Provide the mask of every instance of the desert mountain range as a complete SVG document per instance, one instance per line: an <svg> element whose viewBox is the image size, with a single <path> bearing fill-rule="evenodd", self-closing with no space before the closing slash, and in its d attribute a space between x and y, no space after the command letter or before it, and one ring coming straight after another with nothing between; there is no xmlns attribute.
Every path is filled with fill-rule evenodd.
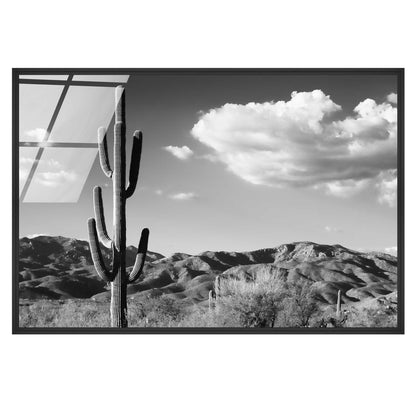
<svg viewBox="0 0 416 416"><path fill-rule="evenodd" d="M165 257L159 253L149 252L142 280L128 287L129 298L151 294L168 294L176 298L195 303L206 301L210 290L217 275L227 278L255 280L259 276L266 274L294 282L302 276L313 282L322 303L335 304L338 290L343 292L343 302L357 302L395 293L397 281L397 257L388 254L377 252L358 252L339 245L326 245L309 242L296 242L275 247L245 252L206 251L196 255L176 253L169 257ZM110 297L107 284L99 279L92 264L88 242L67 237L39 236L32 238L24 237L19 240L19 294L21 299L51 299L92 298L97 301L104 301ZM127 249L127 266L132 267L137 249L130 245ZM104 249L106 261L110 261L110 250Z"/></svg>

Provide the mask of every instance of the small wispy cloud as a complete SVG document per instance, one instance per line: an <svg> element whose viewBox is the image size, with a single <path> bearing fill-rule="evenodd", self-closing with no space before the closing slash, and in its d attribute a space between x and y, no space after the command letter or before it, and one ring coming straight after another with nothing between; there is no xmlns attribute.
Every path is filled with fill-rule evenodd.
<svg viewBox="0 0 416 416"><path fill-rule="evenodd" d="M379 203L388 205L390 207L395 207L397 202L397 170L389 170L379 175L380 180L378 184L376 185L378 189L379 193L378 200Z"/></svg>
<svg viewBox="0 0 416 416"><path fill-rule="evenodd" d="M19 177L22 179L27 177L28 175L34 159L32 158L31 158L20 156L19 159Z"/></svg>
<svg viewBox="0 0 416 416"><path fill-rule="evenodd" d="M155 194L159 196L163 195L163 190L159 189L157 189L156 191L155 189Z"/></svg>
<svg viewBox="0 0 416 416"><path fill-rule="evenodd" d="M196 194L192 192L187 192L189 193L178 193L170 195L169 197L174 200L185 201L194 199L198 196Z"/></svg>
<svg viewBox="0 0 416 416"><path fill-rule="evenodd" d="M58 161L52 158L51 159L43 160L42 160L38 163L45 165L46 165L52 168L57 169L64 169L64 165Z"/></svg>
<svg viewBox="0 0 416 416"><path fill-rule="evenodd" d="M44 158L38 161L38 166L43 167L46 169L57 169L61 170L65 168L63 164L56 160L52 158L47 159ZM28 157L20 156L19 159L19 165L22 166L31 166L35 159L34 157Z"/></svg>
<svg viewBox="0 0 416 416"><path fill-rule="evenodd" d="M219 157L217 155L213 154L205 154L198 157L200 159L204 159L209 161L213 163L219 162L221 161Z"/></svg>
<svg viewBox="0 0 416 416"><path fill-rule="evenodd" d="M47 133L47 130L42 128L34 128L36 129L29 130L25 132L24 132L23 136L26 140L30 139L33 141L42 141L45 137Z"/></svg>
<svg viewBox="0 0 416 416"><path fill-rule="evenodd" d="M172 145L163 147L163 149L170 153L177 158L181 160L186 160L190 158L194 153L188 146L184 146L180 147L176 146L170 146Z"/></svg>
<svg viewBox="0 0 416 416"><path fill-rule="evenodd" d="M326 225L324 228L325 231L329 233L341 233L342 231L342 229L341 228L333 227Z"/></svg>
<svg viewBox="0 0 416 416"><path fill-rule="evenodd" d="M65 183L71 182L75 182L77 179L77 175L75 172L63 170L56 172L44 172L38 173L36 181L42 185L48 187L57 187Z"/></svg>
<svg viewBox="0 0 416 416"><path fill-rule="evenodd" d="M356 180L348 179L350 180L335 181L317 185L312 188L317 189L323 189L327 195L335 196L341 198L348 198L357 194L362 191L369 186L370 186L371 182L369 179Z"/></svg>
<svg viewBox="0 0 416 416"><path fill-rule="evenodd" d="M48 159L43 158L38 162L38 166L44 171L40 171L36 174L35 181L39 184L47 187L54 188L67 183L73 183L78 179L78 175L73 171L65 168L65 166L60 162L52 158ZM24 157L22 155L19 159L19 174L21 178L26 178L28 175L34 161L34 158Z"/></svg>
<svg viewBox="0 0 416 416"><path fill-rule="evenodd" d="M397 256L397 246L391 246L393 247L388 247L383 250L388 254L392 254L391 255Z"/></svg>
<svg viewBox="0 0 416 416"><path fill-rule="evenodd" d="M41 236L46 236L47 234L42 233L39 233L35 234L31 234L26 236L26 237L31 239L34 238Z"/></svg>
<svg viewBox="0 0 416 416"><path fill-rule="evenodd" d="M29 164L33 163L34 159L35 158L32 158L20 156L19 159L19 163L20 165L25 164Z"/></svg>
<svg viewBox="0 0 416 416"><path fill-rule="evenodd" d="M393 93L388 94L386 98L387 98L387 101L393 104L397 104L397 94L392 92Z"/></svg>
<svg viewBox="0 0 416 416"><path fill-rule="evenodd" d="M19 175L20 179L26 178L29 173L29 169L21 167L19 169Z"/></svg>

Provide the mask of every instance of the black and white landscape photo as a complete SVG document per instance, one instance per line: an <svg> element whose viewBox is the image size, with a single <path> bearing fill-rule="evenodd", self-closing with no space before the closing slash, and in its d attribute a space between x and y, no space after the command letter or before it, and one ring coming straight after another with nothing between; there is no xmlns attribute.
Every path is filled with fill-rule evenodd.
<svg viewBox="0 0 416 416"><path fill-rule="evenodd" d="M401 70L125 70L26 70L14 70L15 130L15 272L13 277L16 331L126 328L130 331L266 332L399 331L401 324L401 296L400 231L401 136Z"/></svg>

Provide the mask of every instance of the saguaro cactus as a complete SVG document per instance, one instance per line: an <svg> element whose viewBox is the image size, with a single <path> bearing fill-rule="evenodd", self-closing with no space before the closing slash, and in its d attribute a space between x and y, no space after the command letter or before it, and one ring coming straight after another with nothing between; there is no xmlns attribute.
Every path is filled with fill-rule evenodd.
<svg viewBox="0 0 416 416"><path fill-rule="evenodd" d="M221 284L220 276L218 274L215 278L214 285L214 293L216 301L220 298Z"/></svg>
<svg viewBox="0 0 416 416"><path fill-rule="evenodd" d="M337 297L337 301L336 314L337 318L340 318L341 316L341 290L338 290Z"/></svg>
<svg viewBox="0 0 416 416"><path fill-rule="evenodd" d="M126 190L126 149L125 104L125 92L123 86L117 86L115 96L114 156L114 170L110 166L107 146L106 131L102 126L98 131L99 154L101 167L105 175L113 180L113 239L109 237L106 229L101 188L96 186L93 192L95 218L88 219L89 242L92 258L96 270L99 277L111 283L111 300L110 311L112 327L127 327L127 285L137 280L140 276L144 265L148 243L149 231L146 227L142 231L134 266L128 275L126 271L126 199L132 196L137 185L140 163L142 144L142 133L138 131L134 133L128 186ZM99 241L107 248L112 248L112 266L110 271L106 268L99 245Z"/></svg>
<svg viewBox="0 0 416 416"><path fill-rule="evenodd" d="M210 311L211 309L213 304L214 298L213 292L214 291L210 290L208 296L208 307Z"/></svg>

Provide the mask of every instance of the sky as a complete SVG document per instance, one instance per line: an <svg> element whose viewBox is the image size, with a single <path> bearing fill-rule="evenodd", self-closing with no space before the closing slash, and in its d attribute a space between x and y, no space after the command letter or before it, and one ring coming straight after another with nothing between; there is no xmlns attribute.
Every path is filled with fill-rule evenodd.
<svg viewBox="0 0 416 416"><path fill-rule="evenodd" d="M214 74L131 75L126 86L126 106L128 167L133 131L142 129L144 139L138 189L127 202L127 243L137 245L142 227L150 228L149 250L168 255L177 252L195 254L208 250L243 251L276 246L296 241L313 241L318 243L341 244L352 249L388 251L394 254L397 241L396 177L397 173L397 80L393 75L327 74L281 74L256 75ZM111 235L112 223L111 181L101 172L96 149L86 148L73 149L47 148L25 199L20 205L20 236L45 234L87 239L87 219L93 215L92 190L95 185L102 185L107 226ZM50 134L50 140L94 142L99 123L111 117L114 90L89 87L70 87L67 99ZM20 86L20 135L22 141L42 139L48 125L49 102L58 99L62 86L48 87L47 92ZM20 147L20 180L24 183L34 152L33 148ZM112 127L110 123L108 136L112 162ZM79 100L83 101L83 111L75 118ZM42 105L36 104L36 96L41 96Z"/></svg>

